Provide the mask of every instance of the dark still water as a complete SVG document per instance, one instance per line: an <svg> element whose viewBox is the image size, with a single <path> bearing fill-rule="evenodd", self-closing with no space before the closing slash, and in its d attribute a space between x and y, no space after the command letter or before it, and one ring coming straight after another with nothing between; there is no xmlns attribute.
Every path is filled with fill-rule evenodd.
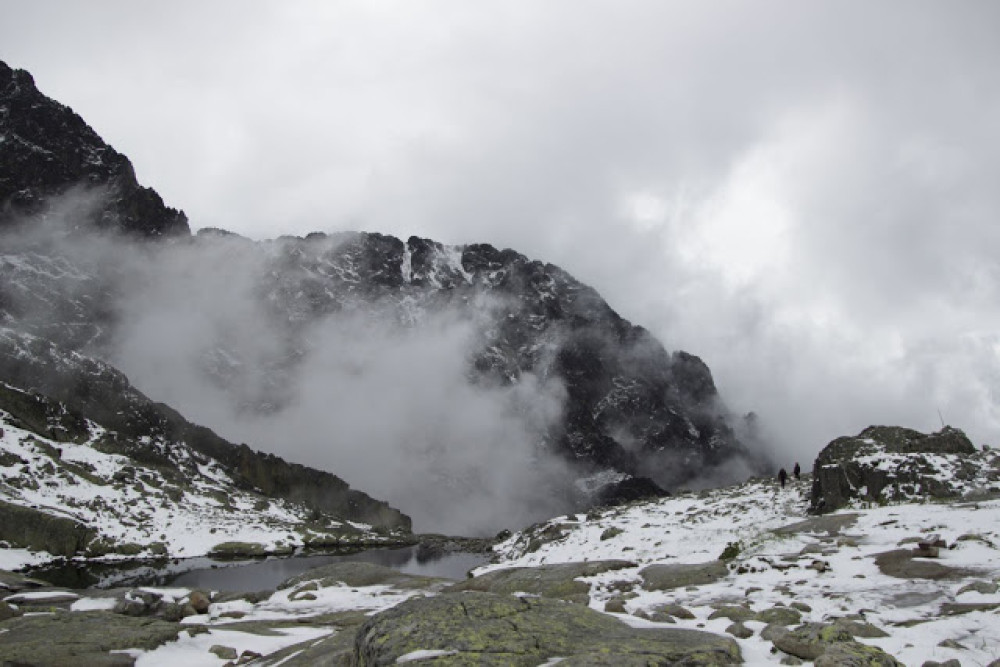
<svg viewBox="0 0 1000 667"><path fill-rule="evenodd" d="M374 549L352 552L337 552L239 561L202 558L110 564L98 563L69 563L30 571L29 575L59 586L74 588L102 588L140 586L173 586L237 592L246 592L273 589L284 580L313 568L339 562L360 561L386 566L405 573L454 579L464 579L468 570L486 563L488 559L484 554L464 553L446 553L429 557L419 553L416 546L390 549Z"/></svg>

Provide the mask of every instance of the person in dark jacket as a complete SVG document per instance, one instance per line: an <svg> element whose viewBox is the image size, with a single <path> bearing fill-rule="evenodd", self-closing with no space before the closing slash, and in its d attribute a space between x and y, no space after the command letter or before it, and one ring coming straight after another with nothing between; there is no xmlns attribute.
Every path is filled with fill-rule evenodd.
<svg viewBox="0 0 1000 667"><path fill-rule="evenodd" d="M793 471L794 476L796 480L800 479L801 468L798 462L796 462Z"/></svg>
<svg viewBox="0 0 1000 667"><path fill-rule="evenodd" d="M778 477L782 488L784 488L788 477L788 475L785 469L781 468L778 473Z"/></svg>

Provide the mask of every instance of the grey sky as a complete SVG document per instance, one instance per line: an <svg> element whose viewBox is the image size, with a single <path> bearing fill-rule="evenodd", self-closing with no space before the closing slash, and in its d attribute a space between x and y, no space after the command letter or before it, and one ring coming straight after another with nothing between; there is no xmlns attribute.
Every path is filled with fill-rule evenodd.
<svg viewBox="0 0 1000 667"><path fill-rule="evenodd" d="M61 2L0 0L0 59L32 72L42 91L75 108L106 140L132 159L140 179L188 214L194 227L219 226L256 238L353 228L453 242L491 242L560 265L599 290L622 315L653 330L669 348L683 348L706 359L725 399L735 411L758 410L773 431L779 450L806 460L828 440L878 422L936 429L939 414L980 442L1000 443L1000 237L1000 4L992 2L642 2L638 1L462 2Z"/></svg>

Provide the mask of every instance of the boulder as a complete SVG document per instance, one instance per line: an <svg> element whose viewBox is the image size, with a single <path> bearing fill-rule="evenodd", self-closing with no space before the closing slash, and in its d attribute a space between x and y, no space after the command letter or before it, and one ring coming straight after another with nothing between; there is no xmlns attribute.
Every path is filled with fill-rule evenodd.
<svg viewBox="0 0 1000 667"><path fill-rule="evenodd" d="M972 478L976 476L977 465L962 465L965 459L973 459L979 456L975 447L961 430L947 427L936 433L926 434L900 427L870 426L856 436L836 438L820 452L814 465L810 510L817 513L834 511L857 499L870 501L911 499L917 497L954 497L960 494L955 478Z"/></svg>
<svg viewBox="0 0 1000 667"><path fill-rule="evenodd" d="M100 667L133 664L134 658L126 654L110 654L111 650L140 649L152 649L164 643L175 639L180 631L201 631L200 626L184 626L149 618L137 618L100 611L87 611L23 616L3 621L3 628L7 632L0 632L0 654L5 664L46 665L91 665Z"/></svg>
<svg viewBox="0 0 1000 667"><path fill-rule="evenodd" d="M440 656L436 664L518 665L535 666L554 658L566 658L567 664L582 665L612 664L621 665L675 664L680 665L728 665L742 662L739 647L733 639L701 631L671 628L632 628L612 617L579 605L543 598L523 598L485 593L448 593L436 597L412 599L374 616L359 629L355 638L353 659L358 666L395 664L422 654Z"/></svg>
<svg viewBox="0 0 1000 667"><path fill-rule="evenodd" d="M797 610L791 607L777 606L756 613L753 619L768 624L774 624L784 626L788 626L798 624L801 620L801 613Z"/></svg>
<svg viewBox="0 0 1000 667"><path fill-rule="evenodd" d="M950 567L937 562L925 560L915 560L917 553L911 550L898 549L887 552L876 554L875 561L880 571L887 576L903 579L924 579L935 580L961 578L973 574L967 570Z"/></svg>
<svg viewBox="0 0 1000 667"><path fill-rule="evenodd" d="M902 664L878 648L857 642L849 630L836 624L816 623L806 623L794 629L777 633L772 640L775 647L788 654L804 660L813 660L817 666L822 665L827 667L840 666L866 667L871 666L902 666Z"/></svg>
<svg viewBox="0 0 1000 667"><path fill-rule="evenodd" d="M703 585L716 582L729 574L725 563L720 560L696 564L663 564L651 565L638 572L643 580L643 587L648 590L669 590L682 587Z"/></svg>

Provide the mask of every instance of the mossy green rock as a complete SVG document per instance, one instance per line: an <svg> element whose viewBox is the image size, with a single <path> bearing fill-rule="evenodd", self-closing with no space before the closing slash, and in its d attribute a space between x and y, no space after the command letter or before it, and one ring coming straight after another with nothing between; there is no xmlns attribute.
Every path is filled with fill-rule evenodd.
<svg viewBox="0 0 1000 667"><path fill-rule="evenodd" d="M155 619L129 617L101 611L71 612L25 616L0 622L0 655L6 663L31 665L39 667L70 665L133 665L134 659L126 654L109 654L111 650L136 649L152 649L168 641L174 640L182 629L197 631L195 626L183 626Z"/></svg>
<svg viewBox="0 0 1000 667"><path fill-rule="evenodd" d="M757 612L754 619L767 624L773 624L787 626L800 623L801 619L801 614L798 610L788 607L781 607L779 606Z"/></svg>
<svg viewBox="0 0 1000 667"><path fill-rule="evenodd" d="M728 575L728 570L724 561L718 560L699 564L662 564L649 566L640 571L644 587L648 590L668 590L682 587L703 585L715 582Z"/></svg>
<svg viewBox="0 0 1000 667"><path fill-rule="evenodd" d="M820 656L814 662L815 667L904 667L904 663L897 660L879 648L854 641L833 644Z"/></svg>
<svg viewBox="0 0 1000 667"><path fill-rule="evenodd" d="M590 586L576 578L591 576L614 570L634 567L634 563L618 560L577 563L554 564L527 568L511 568L498 570L455 584L446 590L454 592L467 591L489 592L500 594L526 593L543 597L559 599L586 605L589 601Z"/></svg>
<svg viewBox="0 0 1000 667"><path fill-rule="evenodd" d="M442 651L434 665L538 665L556 657L566 658L561 665L638 665L659 664L682 665L728 665L741 663L740 649L734 640L707 632L669 628L631 628L612 617L579 605L543 598L524 598L486 593L450 593L434 597L412 599L373 617L357 631L353 659L360 667L393 664L401 657L417 651Z"/></svg>
<svg viewBox="0 0 1000 667"><path fill-rule="evenodd" d="M848 628L840 624L808 623L779 634L772 639L776 648L790 655L806 660L814 660L816 665L870 667L903 665L879 648L863 644L854 640L854 636Z"/></svg>
<svg viewBox="0 0 1000 667"><path fill-rule="evenodd" d="M756 614L748 607L737 605L727 605L718 608L709 615L708 619L727 618L732 621L739 622L750 620L755 620Z"/></svg>

